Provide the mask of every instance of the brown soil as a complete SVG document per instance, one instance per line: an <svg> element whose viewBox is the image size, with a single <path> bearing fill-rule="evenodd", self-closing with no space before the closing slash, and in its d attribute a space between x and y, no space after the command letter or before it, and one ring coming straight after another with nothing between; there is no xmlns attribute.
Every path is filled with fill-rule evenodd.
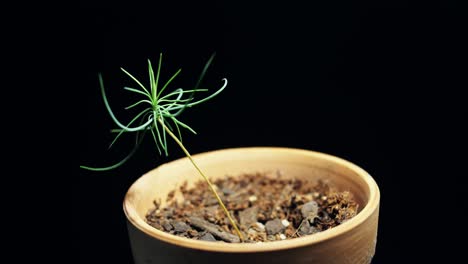
<svg viewBox="0 0 468 264"><path fill-rule="evenodd" d="M275 177L268 177L262 173L254 175L245 175L236 178L228 177L214 182L223 201L228 209L235 218L247 242L262 242L288 239L313 234L336 226L355 216L358 210L358 205L354 200L351 193L337 190L328 183L322 181L312 182L297 180L283 179L279 176ZM180 187L180 192L172 191L167 198L167 203L165 207L161 207L158 201L154 202L155 207L148 212L146 216L147 223L160 230L179 236L195 239L211 241L240 242L235 230L231 226L222 209L204 181L199 181L194 188L188 189L186 184Z"/></svg>

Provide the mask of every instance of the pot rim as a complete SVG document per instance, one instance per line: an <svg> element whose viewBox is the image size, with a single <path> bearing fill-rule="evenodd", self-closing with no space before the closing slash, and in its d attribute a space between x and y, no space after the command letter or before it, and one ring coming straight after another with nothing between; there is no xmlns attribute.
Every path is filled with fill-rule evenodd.
<svg viewBox="0 0 468 264"><path fill-rule="evenodd" d="M217 243L197 240L175 236L159 230L146 223L138 214L128 198L137 181L149 176L152 171L158 170L159 167L186 159L187 157L182 158L160 165L139 178L131 185L126 194L123 203L123 210L129 222L135 227L149 236L162 241L178 246L207 251L218 252L242 253L275 251L307 246L320 243L346 233L359 226L377 210L378 210L380 198L380 192L377 184L370 174L358 166L346 160L332 155L310 150L280 147L242 147L240 148L227 148L205 152L193 155L195 158L207 155L211 155L222 152L235 152L248 150L292 152L303 155L313 156L316 158L325 159L346 167L353 171L363 179L369 189L369 198L367 203L363 209L355 216L349 220L333 228L311 235L287 240L257 243Z"/></svg>

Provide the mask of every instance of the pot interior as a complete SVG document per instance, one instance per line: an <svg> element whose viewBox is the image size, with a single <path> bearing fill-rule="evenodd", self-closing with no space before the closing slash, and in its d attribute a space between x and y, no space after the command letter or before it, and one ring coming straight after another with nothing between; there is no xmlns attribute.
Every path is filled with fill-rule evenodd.
<svg viewBox="0 0 468 264"><path fill-rule="evenodd" d="M325 154L303 150L279 148L244 148L215 151L192 156L201 169L209 178L214 179L230 176L237 176L245 174L264 173L275 178L279 173L283 179L292 178L314 181L321 180L328 181L342 191L350 191L359 205L360 212L367 204L371 194L368 182L367 173L355 165L339 158ZM153 200L159 200L164 207L168 193L178 187L186 181L190 188L197 181L202 180L202 178L187 158L183 158L163 165L149 172L136 181L129 190L126 197L126 207L130 206L143 221L149 209L153 208Z"/></svg>

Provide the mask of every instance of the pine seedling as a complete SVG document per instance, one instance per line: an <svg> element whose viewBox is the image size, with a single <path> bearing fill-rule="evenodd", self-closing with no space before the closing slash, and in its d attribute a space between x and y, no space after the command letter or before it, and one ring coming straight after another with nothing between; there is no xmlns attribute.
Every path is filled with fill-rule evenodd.
<svg viewBox="0 0 468 264"><path fill-rule="evenodd" d="M243 241L243 236L234 220L219 196L209 178L204 174L182 142L182 135L181 130L185 129L195 134L197 133L188 125L177 118L187 109L207 101L221 93L227 85L227 79L223 79L224 84L214 93L200 100L195 100L193 96L197 93L209 91L205 89L198 88L204 76L214 57L214 53L210 58L203 69L197 82L194 89L185 90L180 88L166 94L164 92L175 78L180 74L181 69L175 72L161 88L159 88L160 73L162 60L162 54L160 54L156 75L155 74L150 60L148 60L148 70L150 86L148 90L142 83L126 70L122 68L120 69L137 84L137 88L124 87L125 90L138 94L143 97L142 99L126 107L125 109L144 106L144 109L137 114L125 125L116 118L110 106L105 92L103 78L99 74L99 80L103 101L110 116L118 128L110 130L117 134L109 147L113 146L123 133L134 133L136 139L134 147L125 158L115 164L105 167L98 167L80 166L80 168L95 171L104 171L113 169L118 167L125 163L136 151L141 144L146 133L151 132L156 148L160 155L168 155L168 137L172 138L180 147L198 172L206 182L224 211L230 222L236 231L241 241Z"/></svg>

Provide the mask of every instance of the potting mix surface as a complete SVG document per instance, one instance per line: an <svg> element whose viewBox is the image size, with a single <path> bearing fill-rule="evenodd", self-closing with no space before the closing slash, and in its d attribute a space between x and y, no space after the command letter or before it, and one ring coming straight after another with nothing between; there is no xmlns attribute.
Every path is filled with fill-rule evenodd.
<svg viewBox="0 0 468 264"><path fill-rule="evenodd" d="M278 175L270 178L263 173L241 175L240 177L229 177L214 181L217 192L236 221L244 236L246 242L263 242L290 239L314 234L334 227L348 220L358 213L358 205L349 191L339 191L329 183L323 181L313 182L295 179L285 179ZM177 190L172 191L167 198L167 203L163 208L160 201L154 201L154 207L146 214L146 221L152 226L162 231L178 236L207 241L222 241L230 243L240 242L239 238L206 182L200 181L195 184L194 188L188 188L186 183Z"/></svg>

